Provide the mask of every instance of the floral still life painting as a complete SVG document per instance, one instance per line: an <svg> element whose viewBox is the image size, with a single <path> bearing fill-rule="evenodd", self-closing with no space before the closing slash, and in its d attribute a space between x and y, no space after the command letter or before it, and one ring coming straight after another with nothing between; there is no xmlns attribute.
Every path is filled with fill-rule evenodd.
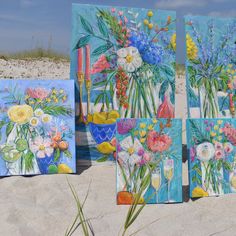
<svg viewBox="0 0 236 236"><path fill-rule="evenodd" d="M175 12L169 11L144 9L73 4L72 11L72 31L71 54L71 79L76 80L77 91L76 95L77 111L76 128L79 135L77 144L80 162L84 160L95 161L96 163L114 159L114 153L115 123L117 118L147 118L151 117L162 118L174 118L175 94L175 84L176 16Z"/></svg>
<svg viewBox="0 0 236 236"><path fill-rule="evenodd" d="M189 118L235 118L236 93L236 18L228 19L214 18L210 17L188 16L185 19L187 58L186 69L188 104Z"/></svg>
<svg viewBox="0 0 236 236"><path fill-rule="evenodd" d="M190 195L193 198L209 196L215 196L230 193L236 193L236 121L233 119L187 119L187 132L188 148Z"/></svg>
<svg viewBox="0 0 236 236"><path fill-rule="evenodd" d="M45 174L68 173L76 173L75 141L74 102L74 85L73 81L31 80L2 80L0 83L0 176L19 175L32 175Z"/></svg>
<svg viewBox="0 0 236 236"><path fill-rule="evenodd" d="M182 202L182 121L179 119L165 119L147 118L139 119L117 119L116 146L117 180L117 204L132 204L135 198L135 196L141 192L140 204L145 202L151 204L161 203Z"/></svg>

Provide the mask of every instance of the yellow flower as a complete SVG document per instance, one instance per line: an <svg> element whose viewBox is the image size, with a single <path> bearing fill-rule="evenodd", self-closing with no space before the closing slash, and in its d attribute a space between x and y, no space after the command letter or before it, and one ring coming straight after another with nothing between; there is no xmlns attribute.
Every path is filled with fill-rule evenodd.
<svg viewBox="0 0 236 236"><path fill-rule="evenodd" d="M214 138L212 141L213 145L214 144L217 142Z"/></svg>
<svg viewBox="0 0 236 236"><path fill-rule="evenodd" d="M134 133L135 136L138 136L139 132L138 130L135 130Z"/></svg>
<svg viewBox="0 0 236 236"><path fill-rule="evenodd" d="M145 24L143 25L148 25L149 23L150 22L146 19L144 19L143 23Z"/></svg>
<svg viewBox="0 0 236 236"><path fill-rule="evenodd" d="M223 122L223 120L218 120L217 122L220 126Z"/></svg>
<svg viewBox="0 0 236 236"><path fill-rule="evenodd" d="M195 187L192 192L192 197L195 198L202 197L206 197L210 195L204 190L200 187Z"/></svg>
<svg viewBox="0 0 236 236"><path fill-rule="evenodd" d="M141 143L145 143L146 139L147 138L141 138L140 141Z"/></svg>
<svg viewBox="0 0 236 236"><path fill-rule="evenodd" d="M146 131L140 131L139 133L141 137L144 137L146 135Z"/></svg>
<svg viewBox="0 0 236 236"><path fill-rule="evenodd" d="M56 89L52 89L52 94L55 94L53 95L57 94L57 90Z"/></svg>
<svg viewBox="0 0 236 236"><path fill-rule="evenodd" d="M25 99L29 99L30 97L31 96L27 95L26 94Z"/></svg>
<svg viewBox="0 0 236 236"><path fill-rule="evenodd" d="M153 118L152 121L155 125L157 122L158 122L156 118Z"/></svg>
<svg viewBox="0 0 236 236"><path fill-rule="evenodd" d="M148 128L149 131L153 130L153 125L149 125Z"/></svg>
<svg viewBox="0 0 236 236"><path fill-rule="evenodd" d="M17 106L12 106L8 111L8 115L11 121L12 121L19 124L24 124L28 122L33 115L33 110L31 106L27 105L15 105Z"/></svg>
<svg viewBox="0 0 236 236"><path fill-rule="evenodd" d="M46 102L50 103L51 102L51 98L46 98Z"/></svg>
<svg viewBox="0 0 236 236"><path fill-rule="evenodd" d="M210 135L213 137L217 136L216 135L216 133L214 132L210 132Z"/></svg>
<svg viewBox="0 0 236 236"><path fill-rule="evenodd" d="M153 16L153 12L152 11L148 11L147 15L148 17L152 17Z"/></svg>
<svg viewBox="0 0 236 236"><path fill-rule="evenodd" d="M221 134L223 133L223 129L221 127L219 130L220 135Z"/></svg>
<svg viewBox="0 0 236 236"><path fill-rule="evenodd" d="M54 99L54 103L58 103L58 99L56 99L58 98Z"/></svg>
<svg viewBox="0 0 236 236"><path fill-rule="evenodd" d="M31 105L35 104L36 103L32 100L30 100L29 103Z"/></svg>
<svg viewBox="0 0 236 236"><path fill-rule="evenodd" d="M218 140L221 141L222 140L222 136L218 136Z"/></svg>
<svg viewBox="0 0 236 236"><path fill-rule="evenodd" d="M146 128L146 124L144 123L140 123L140 128Z"/></svg>
<svg viewBox="0 0 236 236"><path fill-rule="evenodd" d="M176 33L172 35L170 42L170 44L173 50L176 51Z"/></svg>
<svg viewBox="0 0 236 236"><path fill-rule="evenodd" d="M62 90L61 88L59 91L60 94L63 94L64 92L63 88Z"/></svg>
<svg viewBox="0 0 236 236"><path fill-rule="evenodd" d="M214 130L218 130L219 128L218 124L217 126L216 124L214 127Z"/></svg>
<svg viewBox="0 0 236 236"><path fill-rule="evenodd" d="M39 123L39 121L37 117L32 117L29 122L31 126L36 127Z"/></svg>
<svg viewBox="0 0 236 236"><path fill-rule="evenodd" d="M189 34L187 34L186 37L187 54L188 59L193 60L197 58L198 54L198 49L195 43Z"/></svg>
<svg viewBox="0 0 236 236"><path fill-rule="evenodd" d="M153 28L153 24L151 23L149 23L148 26L149 29L152 29Z"/></svg>

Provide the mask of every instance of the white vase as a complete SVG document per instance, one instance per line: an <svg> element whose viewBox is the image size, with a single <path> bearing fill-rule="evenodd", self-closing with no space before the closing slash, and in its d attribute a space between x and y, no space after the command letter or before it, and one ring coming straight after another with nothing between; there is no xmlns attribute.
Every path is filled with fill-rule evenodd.
<svg viewBox="0 0 236 236"><path fill-rule="evenodd" d="M6 162L6 166L8 170L10 176L11 175L27 175L40 174L37 163L36 158L33 159L33 166L32 170L28 171L25 169L25 165L24 160L22 162L22 158L20 158L16 161L11 163L10 162ZM8 135L6 143L8 144L12 144L14 143L17 136L17 125L15 124L10 134Z"/></svg>

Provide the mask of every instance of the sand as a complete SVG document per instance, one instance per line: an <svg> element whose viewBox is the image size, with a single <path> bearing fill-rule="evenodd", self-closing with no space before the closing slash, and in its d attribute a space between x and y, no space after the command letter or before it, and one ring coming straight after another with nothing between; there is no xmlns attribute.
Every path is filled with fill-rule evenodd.
<svg viewBox="0 0 236 236"><path fill-rule="evenodd" d="M91 218L91 222L96 236L114 236L118 234L124 222L128 207L126 206L117 206L115 200L115 166L92 166L94 167L78 168L78 175L55 175L28 177L9 177L0 179L0 235L8 236L16 236L20 235L25 236L49 235L51 236L64 235L66 229L74 219L76 212L76 206L69 188L66 178L66 176L75 187L82 201L85 196L88 188L90 189L84 210L88 218ZM188 182L186 152L183 155L183 192L184 202L180 204L163 204L146 206L137 220L130 229L129 234L145 226L147 226L136 235L144 236L170 236L229 235L236 235L236 195L231 194L219 197L204 198L193 201L188 198ZM69 74L69 64L64 62L53 62L46 59L44 60L28 62L12 60L8 61L0 60L0 77L5 78L9 77L14 78L58 78L67 79ZM176 117L181 118L185 118L186 114L185 81L183 76L177 78L176 99L177 104ZM79 228L74 235L83 235ZM36 71L31 75L30 68ZM183 132L184 142L185 144L185 132ZM154 221L153 225L147 225Z"/></svg>

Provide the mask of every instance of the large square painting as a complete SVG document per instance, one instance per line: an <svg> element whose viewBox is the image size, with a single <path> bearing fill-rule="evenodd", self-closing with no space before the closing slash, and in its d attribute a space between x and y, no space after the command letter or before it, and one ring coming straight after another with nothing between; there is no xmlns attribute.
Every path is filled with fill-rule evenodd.
<svg viewBox="0 0 236 236"><path fill-rule="evenodd" d="M99 163L110 160L114 160L113 156L115 148L112 143L115 136L115 123L117 118L145 118L152 117L173 118L175 101L175 62L176 40L176 12L169 11L133 8L100 6L73 4L72 11L72 31L71 54L71 79L76 81L77 89L77 118L76 122L78 135L77 148L81 165L86 162Z"/></svg>
<svg viewBox="0 0 236 236"><path fill-rule="evenodd" d="M187 56L186 67L187 88L188 102L188 110L190 118L235 118L236 92L236 18L228 19L197 16L187 16L185 19Z"/></svg>
<svg viewBox="0 0 236 236"><path fill-rule="evenodd" d="M19 175L32 175L62 173L76 173L75 141L74 109L74 82L69 80L65 81L43 80L5 80L0 80L0 176Z"/></svg>
<svg viewBox="0 0 236 236"><path fill-rule="evenodd" d="M232 119L189 119L187 122L187 131L188 149L190 196L193 198L209 196L215 196L230 193L236 193L236 158L235 160L236 152L236 120Z"/></svg>
<svg viewBox="0 0 236 236"><path fill-rule="evenodd" d="M182 121L179 119L147 119L120 119L117 121L116 144L117 176L117 204L132 204L137 194L141 195L140 200L139 198L140 203L161 203L182 202Z"/></svg>

